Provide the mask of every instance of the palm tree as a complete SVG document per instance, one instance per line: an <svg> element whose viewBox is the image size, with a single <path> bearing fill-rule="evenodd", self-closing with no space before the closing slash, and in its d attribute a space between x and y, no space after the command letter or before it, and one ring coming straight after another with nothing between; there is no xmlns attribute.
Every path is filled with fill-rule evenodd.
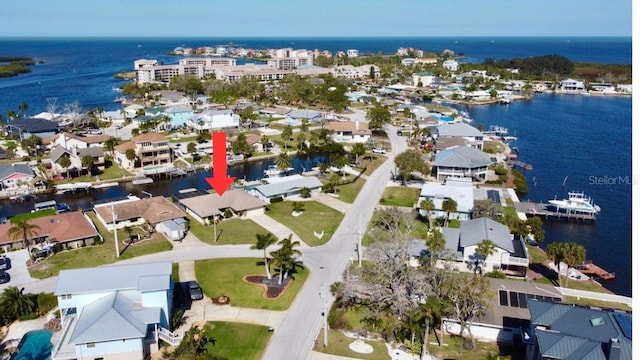
<svg viewBox="0 0 640 360"><path fill-rule="evenodd" d="M267 256L266 250L269 246L273 245L277 242L277 238L271 233L270 232L263 234L256 234L256 243L250 247L253 250L263 250L263 255L266 273L268 279L271 279L269 260Z"/></svg>
<svg viewBox="0 0 640 360"><path fill-rule="evenodd" d="M292 136L293 130L291 126L292 125L288 125L282 130L281 137L285 143L285 145L284 147L286 152L288 148L288 142Z"/></svg>
<svg viewBox="0 0 640 360"><path fill-rule="evenodd" d="M133 167L135 167L135 163L134 161L137 157L134 149L127 149L125 153L126 158L131 162L134 162Z"/></svg>
<svg viewBox="0 0 640 360"><path fill-rule="evenodd" d="M452 212L456 212L457 210L457 202L452 199L448 198L443 201L442 206L442 210L446 212L445 224L445 228L448 224L449 219L451 211Z"/></svg>
<svg viewBox="0 0 640 360"><path fill-rule="evenodd" d="M293 201L292 206L293 211L299 213L304 211L305 207L303 202L294 202Z"/></svg>
<svg viewBox="0 0 640 360"><path fill-rule="evenodd" d="M301 120L301 124L300 129L301 132L307 132L309 130L308 123L309 125L309 120L305 118Z"/></svg>
<svg viewBox="0 0 640 360"><path fill-rule="evenodd" d="M295 270L296 267L301 266L301 261L296 260L296 256L301 256L302 254L296 247L300 246L300 242L291 240L292 236L291 234L286 238L282 239L278 244L281 246L280 249L270 253L277 267L279 267L279 279L278 284L281 285L283 280L287 278L289 272Z"/></svg>
<svg viewBox="0 0 640 360"><path fill-rule="evenodd" d="M560 279L560 263L565 260L566 254L567 253L566 248L567 243L560 243L554 242L556 243L550 243L546 250L547 256L548 258L553 260L558 272L558 285L562 286Z"/></svg>
<svg viewBox="0 0 640 360"><path fill-rule="evenodd" d="M288 156L286 152L281 152L277 157L275 160L275 164L278 169L282 171L284 171L291 167L292 163L292 160L290 156Z"/></svg>
<svg viewBox="0 0 640 360"><path fill-rule="evenodd" d="M357 143L353 145L351 152L356 158L356 164L360 165L359 164L359 160L360 156L364 155L366 151L365 147L363 143Z"/></svg>
<svg viewBox="0 0 640 360"><path fill-rule="evenodd" d="M89 173L94 164L94 161L91 155L87 154L88 155L84 155L81 159L81 166L84 168L88 169Z"/></svg>
<svg viewBox="0 0 640 360"><path fill-rule="evenodd" d="M104 142L104 146L106 150L112 154L113 154L115 146L117 146L120 140L119 138L115 138L111 137Z"/></svg>
<svg viewBox="0 0 640 360"><path fill-rule="evenodd" d="M476 269L474 268L474 274L477 268L481 274L483 269L479 266L481 262L485 262L487 258L496 252L497 250L493 242L489 239L485 239L480 242L477 246L476 251L477 256L475 261L476 265Z"/></svg>
<svg viewBox="0 0 640 360"><path fill-rule="evenodd" d="M303 198L307 198L311 197L311 189L307 187L303 187L300 191L300 196Z"/></svg>
<svg viewBox="0 0 640 360"><path fill-rule="evenodd" d="M32 238L36 235L38 235L37 232L41 228L37 225L31 224L28 219L24 219L20 220L16 220L12 225L7 231L7 235L15 241L20 239L23 241L23 245L27 248L29 256L31 256L30 242L30 238Z"/></svg>
<svg viewBox="0 0 640 360"><path fill-rule="evenodd" d="M428 221L430 230L432 227L432 221L431 214L434 209L435 211L435 206L431 198L426 198L424 199L423 199L419 206L421 211L422 210L426 211Z"/></svg>
<svg viewBox="0 0 640 360"><path fill-rule="evenodd" d="M67 173L67 177L69 176L68 169L68 168L71 164L71 161L68 155L66 154L60 158L59 162L58 162L60 166L64 168L66 173Z"/></svg>
<svg viewBox="0 0 640 360"><path fill-rule="evenodd" d="M569 286L568 285L570 268L580 265L583 263L586 257L586 249L582 245L572 242L567 244L566 245L565 261L567 264L565 279L565 287Z"/></svg>
<svg viewBox="0 0 640 360"><path fill-rule="evenodd" d="M0 303L5 309L5 311L15 314L17 317L29 314L35 311L37 307L34 297L29 296L28 294L24 294L24 288L19 289L15 286L12 286L5 289L0 296Z"/></svg>
<svg viewBox="0 0 640 360"><path fill-rule="evenodd" d="M26 117L27 112L28 108L28 106L26 102L22 102L18 107L19 110L22 115L22 117Z"/></svg>
<svg viewBox="0 0 640 360"><path fill-rule="evenodd" d="M429 265L433 266L434 261L438 258L438 254L444 250L445 250L446 246L445 240L442 234L439 230L433 229L427 235L425 244L429 250Z"/></svg>

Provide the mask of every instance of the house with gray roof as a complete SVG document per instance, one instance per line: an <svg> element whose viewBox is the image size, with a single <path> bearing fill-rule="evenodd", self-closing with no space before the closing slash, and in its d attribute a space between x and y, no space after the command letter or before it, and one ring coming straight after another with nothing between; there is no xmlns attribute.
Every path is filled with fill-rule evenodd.
<svg viewBox="0 0 640 360"><path fill-rule="evenodd" d="M431 213L431 217L437 219L443 219L449 216L449 220L455 219L464 221L470 219L472 215L474 204L474 188L470 178L447 178L444 183L425 182L422 186L417 205L418 210L422 216L427 216L426 210L420 210L420 204L425 200L430 199L434 205L434 209ZM448 199L454 200L457 205L456 211L448 213L442 210L443 206L443 202Z"/></svg>
<svg viewBox="0 0 640 360"><path fill-rule="evenodd" d="M264 214L265 209L267 204L262 200L240 189L227 190L222 196L212 193L201 194L195 191L191 197L189 193L177 194L179 198L177 202L186 212L202 224L210 224L215 221L224 217L226 212L230 211L232 215L241 218L250 218L256 215Z"/></svg>
<svg viewBox="0 0 640 360"><path fill-rule="evenodd" d="M54 294L57 296L63 328L59 339L52 353L52 359L94 359L98 358L139 359L146 358L159 350L159 339L173 341L174 337L169 328L172 309L172 296L174 285L171 278L172 268L171 262L119 265L60 271Z"/></svg>
<svg viewBox="0 0 640 360"><path fill-rule="evenodd" d="M529 261L527 249L522 238L511 234L508 227L491 219L483 217L462 222L459 229L451 228L443 228L442 233L445 240L446 253L452 254L452 264L461 271L478 271L482 272L496 270L515 276L525 276ZM484 240L490 240L494 246L494 253L484 258L477 253L478 245Z"/></svg>
<svg viewBox="0 0 640 360"><path fill-rule="evenodd" d="M16 163L9 164L0 164L0 185L3 191L4 190L16 189L25 185L29 185L35 177L34 173L30 166L26 164Z"/></svg>
<svg viewBox="0 0 640 360"><path fill-rule="evenodd" d="M433 166L435 170L435 175L438 180L443 180L449 177L470 177L477 181L482 181L486 180L488 169L492 162L491 158L485 153L475 148L467 146L456 146L441 151L436 154Z"/></svg>
<svg viewBox="0 0 640 360"><path fill-rule="evenodd" d="M464 122L445 124L436 127L433 135L435 139L442 138L461 138L465 139L467 144L480 150L483 150L484 138L484 134L474 127Z"/></svg>
<svg viewBox="0 0 640 360"><path fill-rule="evenodd" d="M22 140L26 139L32 136L37 136L41 138L44 138L52 136L61 130L58 123L48 120L40 118L20 118L8 122L4 127L9 136Z"/></svg>
<svg viewBox="0 0 640 360"><path fill-rule="evenodd" d="M320 122L323 118L323 114L317 111L304 109L300 109L296 110L291 110L285 115L289 118L293 120L297 120L301 121L302 119L306 119L312 122Z"/></svg>
<svg viewBox="0 0 640 360"><path fill-rule="evenodd" d="M306 187L310 189L312 194L320 192L323 184L321 183L319 179L313 176L291 175L292 176L266 178L267 184L257 186L249 190L250 194L254 195L261 200L267 202L274 198L281 197L284 199L291 197L295 197L299 196L301 190Z"/></svg>
<svg viewBox="0 0 640 360"><path fill-rule="evenodd" d="M632 360L632 317L631 313L615 310L605 310L598 308L550 302L529 298L527 304L531 319L524 341L526 345L526 360L561 359L618 360Z"/></svg>

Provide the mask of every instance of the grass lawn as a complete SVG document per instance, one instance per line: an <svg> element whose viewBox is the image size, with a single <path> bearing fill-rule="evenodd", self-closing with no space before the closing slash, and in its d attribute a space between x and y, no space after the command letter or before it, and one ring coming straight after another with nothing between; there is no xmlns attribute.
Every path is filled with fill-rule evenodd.
<svg viewBox="0 0 640 360"><path fill-rule="evenodd" d="M337 190L338 190L337 194L339 195L339 199L344 202L349 203L354 203L355 199L364 185L367 180L360 178L352 183L338 186Z"/></svg>
<svg viewBox="0 0 640 360"><path fill-rule="evenodd" d="M266 229L249 219L227 219L216 225L216 230L218 234L217 242L214 242L214 227L203 225L198 222L189 215L189 222L190 230L198 239L211 245L246 244L254 244L256 240L256 234L269 232Z"/></svg>
<svg viewBox="0 0 640 360"><path fill-rule="evenodd" d="M266 326L251 324L215 321L213 322L208 322L205 328L207 335L212 336L215 340L215 345L208 345L209 349L208 353L216 357L227 359L260 359L272 333L268 331L268 327Z"/></svg>
<svg viewBox="0 0 640 360"><path fill-rule="evenodd" d="M489 359L495 357L489 357L490 354L494 355L498 355L501 360L524 359L525 354L524 347L516 349L507 345L499 347L495 342L482 342L476 341L476 348L473 350L464 350L461 345L462 341L460 337L439 333L439 336L442 341L442 346L438 345L435 335L432 331L429 335L429 343L427 347L429 353L439 359L453 359L464 360ZM509 355L514 352L519 354L514 356Z"/></svg>
<svg viewBox="0 0 640 360"><path fill-rule="evenodd" d="M387 160L387 157L383 155L369 153L364 155L360 161L362 166L367 166L367 170L363 174L368 176L372 174L377 168Z"/></svg>
<svg viewBox="0 0 640 360"><path fill-rule="evenodd" d="M425 239L429 228L427 220L422 220L417 216L415 225L411 229L411 237L417 239ZM376 240L370 236L370 231L373 227L372 222L367 225L366 233L365 231L362 241L362 246L368 246ZM377 210L372 217L372 221L376 216L376 212L383 210Z"/></svg>
<svg viewBox="0 0 640 360"><path fill-rule="evenodd" d="M382 360L391 359L384 341L365 340L365 342L373 347L374 351L369 354L364 354L355 352L350 349L349 344L356 340L348 337L336 330L330 329L328 332L328 346L324 348L324 332L322 329L318 336L314 350L324 353L340 356L352 358L374 360Z"/></svg>
<svg viewBox="0 0 640 360"><path fill-rule="evenodd" d="M35 212L24 213L22 214L16 215L10 218L10 222L14 223L20 220L26 220L43 217L45 216L49 216L57 214L57 210L55 209L46 209L48 210L43 210Z"/></svg>
<svg viewBox="0 0 640 360"><path fill-rule="evenodd" d="M304 201L305 210L300 216L296 217L292 216L292 201L282 201L284 202L268 204L266 214L291 229L306 243L310 246L316 246L324 244L330 239L342 220L343 214L334 209L315 201ZM314 231L318 233L324 231L324 235L321 240L315 237Z"/></svg>
<svg viewBox="0 0 640 360"><path fill-rule="evenodd" d="M171 143L186 143L193 142L197 143L198 136L196 135L196 136L182 137L174 138L170 138L172 139L168 141Z"/></svg>
<svg viewBox="0 0 640 360"><path fill-rule="evenodd" d="M98 179L102 181L108 180L119 179L126 176L132 175L126 170L121 168L116 164L112 162L112 165L104 170L98 175L83 175L79 177L64 180L56 181L56 184L74 183L81 182L92 182ZM61 173L64 174L64 172Z"/></svg>
<svg viewBox="0 0 640 360"><path fill-rule="evenodd" d="M580 298L575 297L571 296L565 296L565 300L567 303L580 305L584 306L597 307L608 309L617 309L627 311L632 311L632 308L625 304L621 303L604 301L592 299Z"/></svg>
<svg viewBox="0 0 640 360"><path fill-rule="evenodd" d="M390 206L413 207L419 198L420 190L419 188L407 187L387 187L384 192L380 201L380 204Z"/></svg>
<svg viewBox="0 0 640 360"><path fill-rule="evenodd" d="M108 232L97 220L94 213L88 213L104 239L104 243L72 250L57 253L29 268L30 276L40 279L58 275L59 270L89 267L93 267L113 263L117 261L158 252L171 250L173 246L161 233L154 233L151 239L138 242L129 246L125 246L122 240L129 235L123 230L119 230L118 233L121 254L119 259L116 258L113 232Z"/></svg>
<svg viewBox="0 0 640 360"><path fill-rule="evenodd" d="M505 147L503 143L499 141L485 141L483 145L483 151L486 153L493 154L498 153L502 153L505 151Z"/></svg>
<svg viewBox="0 0 640 360"><path fill-rule="evenodd" d="M294 281L279 299L271 300L263 297L265 289L261 286L244 282L243 277L247 275L261 275L266 273L261 258L230 258L228 259L218 259L195 261L195 269L196 277L207 297L218 297L224 295L229 296L231 306L245 307L272 310L287 310L291 303L304 283L308 275L306 268L300 269L293 275Z"/></svg>
<svg viewBox="0 0 640 360"><path fill-rule="evenodd" d="M452 228L460 228L461 224L461 221L456 219L451 219L453 220L449 220L448 225L447 227Z"/></svg>

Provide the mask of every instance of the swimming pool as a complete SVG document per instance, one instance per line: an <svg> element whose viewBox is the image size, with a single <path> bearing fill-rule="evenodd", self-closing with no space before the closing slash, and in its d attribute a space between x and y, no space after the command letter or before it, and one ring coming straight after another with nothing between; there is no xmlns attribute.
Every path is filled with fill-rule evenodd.
<svg viewBox="0 0 640 360"><path fill-rule="evenodd" d="M37 330L28 332L24 335L18 346L18 351L10 358L13 360L27 359L34 360L45 360L50 359L51 352L53 348L53 344L51 342L52 332L49 330Z"/></svg>

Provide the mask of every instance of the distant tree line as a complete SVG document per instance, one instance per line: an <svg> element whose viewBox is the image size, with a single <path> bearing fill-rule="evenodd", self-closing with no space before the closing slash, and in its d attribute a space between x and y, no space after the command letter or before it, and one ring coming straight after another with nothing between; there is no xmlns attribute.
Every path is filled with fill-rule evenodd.
<svg viewBox="0 0 640 360"><path fill-rule="evenodd" d="M504 68L519 69L520 73L526 75L541 76L556 75L561 75L565 76L570 75L574 72L574 63L566 57L558 55L547 55L538 57L506 59L498 60L489 58L484 61L485 68Z"/></svg>

